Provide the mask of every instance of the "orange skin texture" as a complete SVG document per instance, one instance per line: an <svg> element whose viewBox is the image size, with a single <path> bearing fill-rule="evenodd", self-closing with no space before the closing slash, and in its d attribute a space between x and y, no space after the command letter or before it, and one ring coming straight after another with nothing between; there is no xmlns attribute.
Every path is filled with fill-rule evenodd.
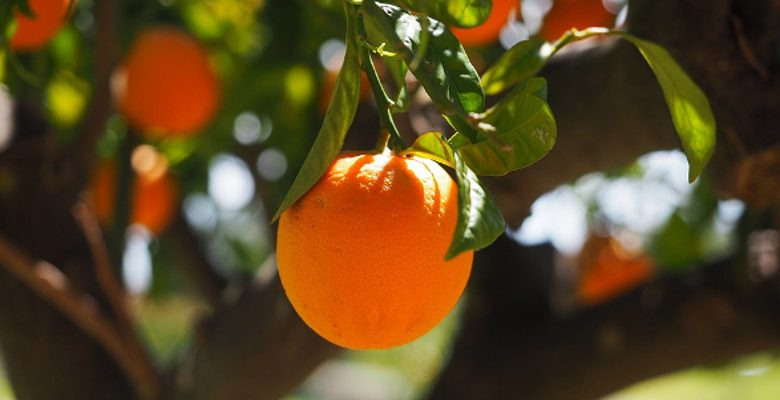
<svg viewBox="0 0 780 400"><path fill-rule="evenodd" d="M554 41L567 31L573 28L580 29L591 27L612 27L614 20L614 15L605 9L601 0L555 0L552 7L546 16L540 31L541 37L548 41Z"/></svg>
<svg viewBox="0 0 780 400"><path fill-rule="evenodd" d="M144 31L137 37L118 74L120 78L116 94L119 108L128 119L132 126L148 137L189 136L202 129L208 124L216 112L220 99L220 88L217 76L211 67L206 50L196 41L187 34L175 28L163 27L153 27Z"/></svg>
<svg viewBox="0 0 780 400"><path fill-rule="evenodd" d="M578 297L585 304L599 304L607 301L640 285L650 279L655 271L652 262L646 255L632 253L626 250L618 241L609 237L605 238L593 235L587 241L580 255L580 279L578 285Z"/></svg>
<svg viewBox="0 0 780 400"><path fill-rule="evenodd" d="M170 223L176 211L179 197L179 191L176 183L168 171L156 174L136 174L131 193L130 224L140 224L156 235L161 233ZM114 206L115 202L117 173L116 166L111 162L105 162L97 167L93 174L91 185L91 200L99 220L104 226L111 226L114 215Z"/></svg>
<svg viewBox="0 0 780 400"><path fill-rule="evenodd" d="M500 34L501 30L507 23L510 13L514 10L519 9L519 0L493 0L493 4L491 13L487 19L481 24L475 27L469 28L451 28L452 32L464 46L483 46L488 45L496 41Z"/></svg>
<svg viewBox="0 0 780 400"><path fill-rule="evenodd" d="M35 17L31 18L15 10L15 18L17 27L10 41L10 48L17 51L31 51L39 49L45 46L55 35L67 21L70 0L29 0L28 4Z"/></svg>
<svg viewBox="0 0 780 400"><path fill-rule="evenodd" d="M294 205L281 215L278 229L277 252L279 276L289 299L298 314L313 330L332 343L351 349L382 349L406 344L420 337L440 322L455 306L465 287L471 271L473 252L465 252L448 261L443 259L454 232L458 214L457 187L443 168L429 160L388 155L345 155L337 158L317 184Z"/></svg>

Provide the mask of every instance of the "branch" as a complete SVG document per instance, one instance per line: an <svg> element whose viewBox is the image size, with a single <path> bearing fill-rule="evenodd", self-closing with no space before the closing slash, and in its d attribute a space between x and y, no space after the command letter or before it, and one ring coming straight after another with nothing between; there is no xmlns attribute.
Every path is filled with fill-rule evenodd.
<svg viewBox="0 0 780 400"><path fill-rule="evenodd" d="M64 315L101 345L134 384L144 398L154 398L159 390L159 376L147 360L138 358L134 352L128 349L122 335L99 311L94 299L75 291L71 286L67 277L52 265L44 261L34 261L0 235L0 265L35 293Z"/></svg>
<svg viewBox="0 0 780 400"><path fill-rule="evenodd" d="M175 267L181 270L181 276L190 283L195 292L212 308L216 308L220 303L225 288L227 284L223 278L217 274L215 269L207 260L206 256L203 252L201 243L184 218L182 212L178 212L165 236L171 241L172 247L177 255Z"/></svg>
<svg viewBox="0 0 780 400"><path fill-rule="evenodd" d="M79 187L86 181L93 166L96 155L96 145L105 131L107 121L112 112L111 77L117 62L117 35L116 30L118 5L116 0L102 0L95 2L96 30L94 38L95 60L94 93L84 121L82 133L69 149L63 152L63 156L73 163L76 181Z"/></svg>
<svg viewBox="0 0 780 400"><path fill-rule="evenodd" d="M99 285L120 325L119 331L122 335L123 341L127 349L142 368L145 374L153 376L156 380L158 375L153 362L149 357L149 353L144 347L136 332L135 325L126 301L126 293L117 281L96 215L83 201L79 201L74 207L74 217L79 224L92 254L95 270L95 274ZM159 390L155 388L151 393L155 393Z"/></svg>
<svg viewBox="0 0 780 400"><path fill-rule="evenodd" d="M780 322L777 317L777 277L763 282L748 282L730 259L686 273L669 276L647 284L606 304L569 315L556 314L544 301L544 291L553 280L551 246L524 248L504 236L497 245L477 254L469 301L453 356L433 392L431 399L470 399L526 397L552 400L600 398L637 381L684 368L721 362L752 352L774 348L780 345ZM526 291L526 286L535 287L538 297ZM545 278L532 275L549 271Z"/></svg>
<svg viewBox="0 0 780 400"><path fill-rule="evenodd" d="M197 400L226 399L277 399L291 391L321 363L336 354L338 349L321 338L308 328L295 313L286 298L276 272L275 255L271 255L267 264L260 269L261 275L254 281L245 283L233 300L227 299L214 314L200 324L188 362L179 367L177 393L171 397Z"/></svg>

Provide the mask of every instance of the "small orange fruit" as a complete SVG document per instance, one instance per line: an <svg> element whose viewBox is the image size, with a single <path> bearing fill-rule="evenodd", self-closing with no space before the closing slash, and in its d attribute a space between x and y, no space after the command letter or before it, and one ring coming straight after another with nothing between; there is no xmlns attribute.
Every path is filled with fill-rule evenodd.
<svg viewBox="0 0 780 400"><path fill-rule="evenodd" d="M210 64L207 52L197 41L178 29L166 27L154 27L146 30L137 37L121 67L115 76L114 87L119 109L124 113L133 127L140 130L142 134L154 137L188 136L203 128L213 118L219 102L220 92L218 79Z"/></svg>
<svg viewBox="0 0 780 400"><path fill-rule="evenodd" d="M540 32L541 37L548 41L555 41L567 31L573 28L580 29L584 29L590 27L612 27L615 17L604 6L601 0L554 0L553 6L545 17Z"/></svg>
<svg viewBox="0 0 780 400"><path fill-rule="evenodd" d="M519 0L493 0L491 13L487 19L481 24L475 27L469 28L451 28L452 32L464 46L482 46L490 44L497 40L503 27L507 24L509 17L513 10L519 10Z"/></svg>
<svg viewBox="0 0 780 400"><path fill-rule="evenodd" d="M450 312L462 294L470 274L473 252L465 252L446 262L444 257L454 233L458 213L457 186L441 166L430 160L382 154L346 154L337 158L317 184L294 205L282 214L279 222L277 252L279 275L289 300L302 319L322 337L340 346L353 349L382 349L406 344L428 332Z"/></svg>
<svg viewBox="0 0 780 400"><path fill-rule="evenodd" d="M28 0L28 4L34 15L32 18L18 11L15 12L16 29L10 41L10 45L11 49L19 51L29 51L39 49L47 44L67 21L70 0Z"/></svg>
<svg viewBox="0 0 780 400"><path fill-rule="evenodd" d="M130 223L143 225L152 233L159 234L168 226L174 215L178 203L179 193L176 183L167 169L167 163L166 158L147 145L141 145L134 151L132 159L132 166L136 176L131 190L130 217ZM112 162L105 162L97 167L94 172L91 184L91 199L97 215L101 223L105 226L110 226L114 217L117 174L116 165Z"/></svg>

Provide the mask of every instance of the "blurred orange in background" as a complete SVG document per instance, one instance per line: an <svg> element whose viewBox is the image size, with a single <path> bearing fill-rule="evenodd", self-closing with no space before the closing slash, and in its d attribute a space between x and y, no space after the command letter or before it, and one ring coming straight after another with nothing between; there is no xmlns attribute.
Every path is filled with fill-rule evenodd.
<svg viewBox="0 0 780 400"><path fill-rule="evenodd" d="M519 0L493 0L493 4L491 13L487 19L481 24L472 28L451 28L452 33L458 38L463 45L468 46L483 46L491 44L497 40L503 27L506 25L512 12L517 12L520 8L520 4Z"/></svg>
<svg viewBox="0 0 780 400"><path fill-rule="evenodd" d="M131 125L143 135L149 137L189 136L204 128L211 120L218 108L220 97L220 86L216 75L210 64L208 53L197 41L181 30L170 27L151 27L138 35L114 80L114 89L119 109L128 119Z"/></svg>
<svg viewBox="0 0 780 400"><path fill-rule="evenodd" d="M615 16L606 9L601 0L555 0L552 7L545 17L540 32L541 37L548 41L555 41L567 31L573 28L580 29L591 27L613 27Z"/></svg>
<svg viewBox="0 0 780 400"><path fill-rule="evenodd" d="M130 204L130 223L143 225L154 234L159 234L166 228L172 219L177 209L179 194L177 184L168 170L168 163L166 158L149 145L141 145L134 150L131 162L135 178L131 187ZM98 166L94 172L91 184L91 199L96 213L101 223L105 226L110 226L113 222L116 204L117 184L117 169L114 161L106 161Z"/></svg>
<svg viewBox="0 0 780 400"><path fill-rule="evenodd" d="M35 17L30 17L18 11L15 12L16 29L10 41L10 46L13 50L22 51L30 51L39 49L47 44L67 21L71 0L28 0L28 5Z"/></svg>
<svg viewBox="0 0 780 400"><path fill-rule="evenodd" d="M577 298L585 304L599 304L628 291L638 286L651 278L654 272L653 262L643 252L629 250L613 237L604 237L591 233L579 254L579 277L577 287Z"/></svg>

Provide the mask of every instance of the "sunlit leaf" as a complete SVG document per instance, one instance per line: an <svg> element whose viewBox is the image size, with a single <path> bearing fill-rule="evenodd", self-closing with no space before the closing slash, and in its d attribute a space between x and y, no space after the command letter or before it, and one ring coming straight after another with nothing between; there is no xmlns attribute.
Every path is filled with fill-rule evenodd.
<svg viewBox="0 0 780 400"><path fill-rule="evenodd" d="M521 42L505 53L483 76L483 85L487 93L491 94L500 92L538 72L555 53L568 44L595 36L604 35L618 36L628 41L636 46L654 73L661 87L675 127L689 162L689 180L693 181L704 169L714 150L716 139L716 123L709 103L703 92L691 79L663 47L621 31L613 31L602 28L592 28L581 31L570 31L554 44L547 44L537 39Z"/></svg>
<svg viewBox="0 0 780 400"><path fill-rule="evenodd" d="M492 243L505 230L505 221L490 195L481 184L477 176L456 153L454 156L456 177L458 189L459 211L458 220L454 236L445 258L450 259L465 251L482 249Z"/></svg>
<svg viewBox="0 0 780 400"><path fill-rule="evenodd" d="M468 165L476 174L500 176L514 170L526 167L539 160L551 150L556 141L557 129L555 120L548 104L543 100L546 90L546 81L541 78L532 78L523 86L488 111L483 121L493 126L495 130L480 142L471 144L462 144L458 137L453 137L452 143Z"/></svg>
<svg viewBox="0 0 780 400"><path fill-rule="evenodd" d="M349 21L346 40L347 45L342 68L338 76L333 94L321 128L299 172L272 220L275 221L281 213L291 206L313 186L324 173L329 165L341 150L346 134L353 120L359 100L360 80L360 70L357 37L354 26Z"/></svg>
<svg viewBox="0 0 780 400"><path fill-rule="evenodd" d="M484 22L490 14L492 7L492 0L433 0L421 1L397 0L397 3L407 8L430 16L450 26L455 26L463 28L467 28L476 26Z"/></svg>
<svg viewBox="0 0 780 400"><path fill-rule="evenodd" d="M545 64L552 54L550 45L543 40L537 38L533 38L528 40L520 42L507 51L496 61L494 65L483 74L482 79L482 86L487 94L495 94L507 89L513 85L535 75Z"/></svg>
<svg viewBox="0 0 780 400"><path fill-rule="evenodd" d="M709 160L714 150L716 139L716 123L709 103L704 93L688 76L664 48L626 33L617 32L615 33L632 43L636 46L654 73L661 87L675 127L689 162L689 180L692 181L699 176Z"/></svg>
<svg viewBox="0 0 780 400"><path fill-rule="evenodd" d="M418 137L410 147L403 152L406 154L415 155L433 160L454 168L455 164L453 148L440 132L428 132Z"/></svg>
<svg viewBox="0 0 780 400"><path fill-rule="evenodd" d="M477 72L471 64L464 49L443 23L433 19L428 18L428 42L422 54L421 62L414 68L413 61L421 47L422 17L415 16L396 6L381 3L365 2L367 13L373 24L378 27L387 43L400 51L411 70L436 104L443 110L446 119L452 113L463 115L481 112L484 108L484 97ZM455 129L470 129L463 123ZM472 132L463 132L470 136L477 136Z"/></svg>

